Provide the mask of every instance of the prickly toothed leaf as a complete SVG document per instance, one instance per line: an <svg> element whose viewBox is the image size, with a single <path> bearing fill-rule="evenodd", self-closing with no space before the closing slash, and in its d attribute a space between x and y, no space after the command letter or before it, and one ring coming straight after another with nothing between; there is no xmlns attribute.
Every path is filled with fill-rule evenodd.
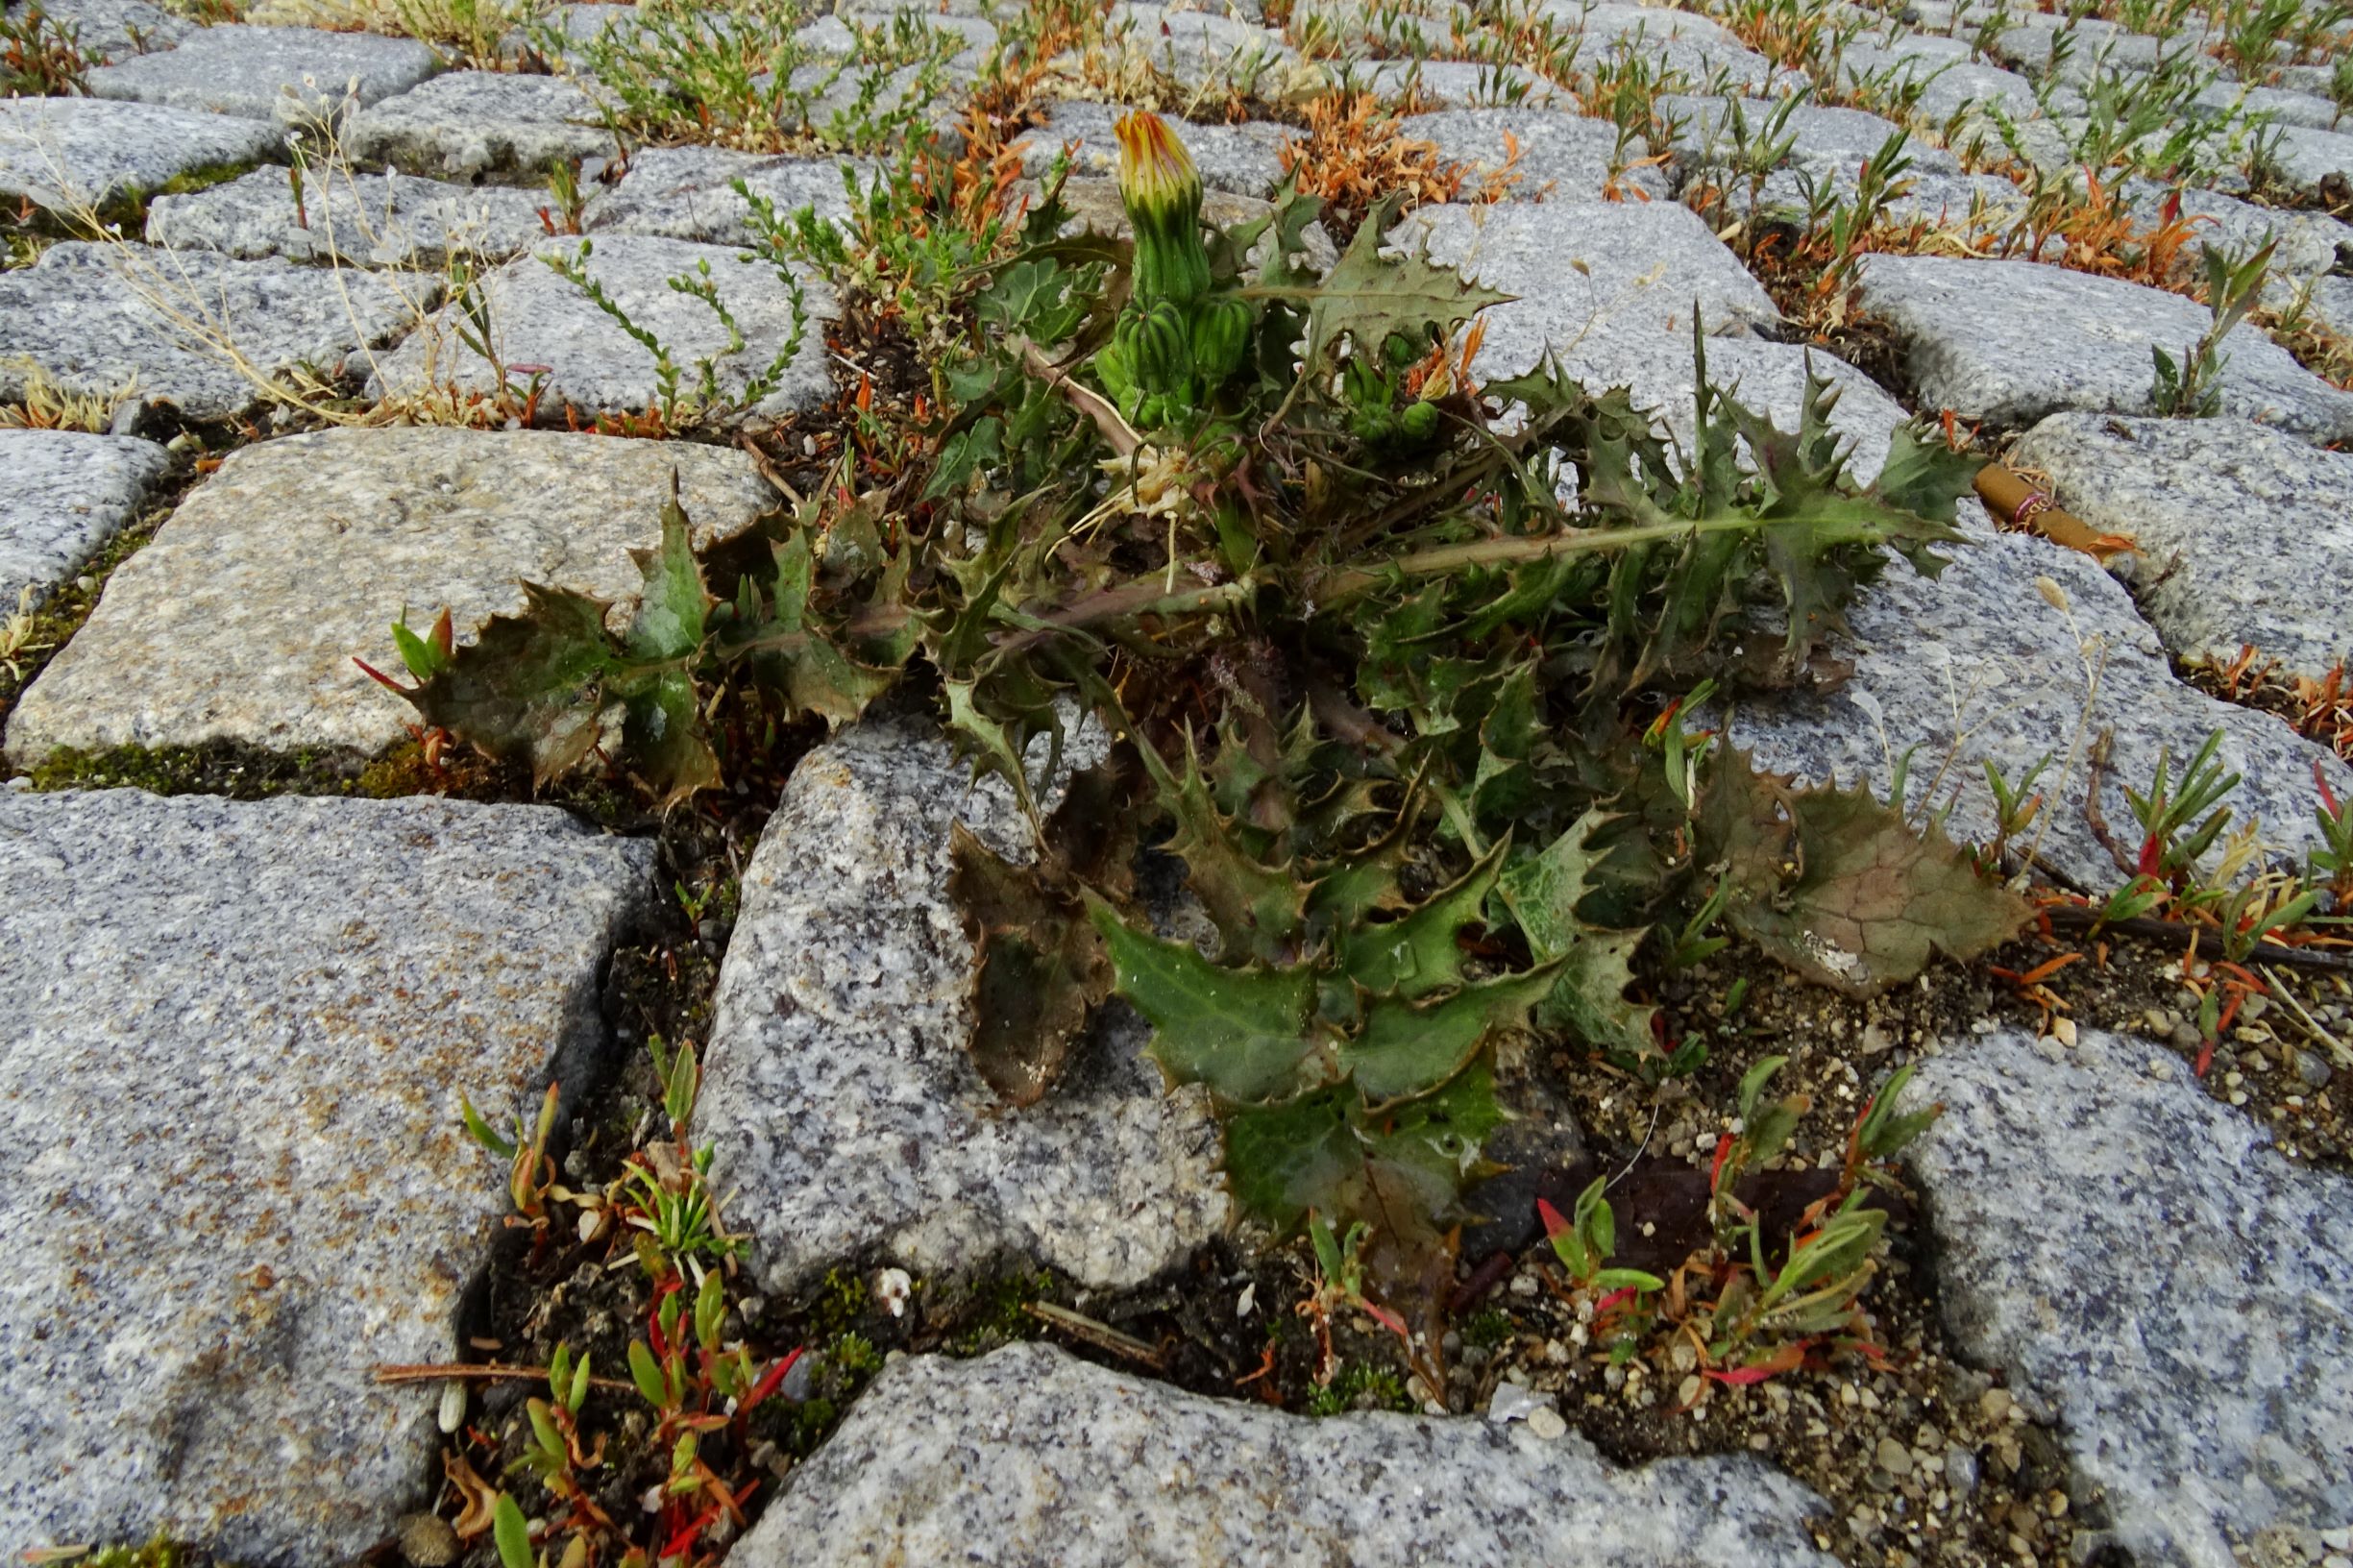
<svg viewBox="0 0 2353 1568"><path fill-rule="evenodd" d="M1156 1027L1149 1052L1172 1084L1201 1082L1231 1101L1256 1102L1293 1092L1325 1075L1311 1062L1320 1050L1310 1031L1315 978L1309 968L1232 968L1212 964L1188 943L1166 942L1131 928L1107 902L1089 894L1089 911L1112 957L1120 992Z"/></svg>
<svg viewBox="0 0 2353 1568"><path fill-rule="evenodd" d="M1415 999L1462 983L1461 954L1456 941L1463 929L1480 923L1485 900L1508 851L1507 836L1455 882L1402 918L1383 923L1355 923L1342 929L1340 961L1349 979L1368 992Z"/></svg>
<svg viewBox="0 0 2353 1568"><path fill-rule="evenodd" d="M832 726L851 722L899 679L899 671L865 665L847 657L813 621L809 607L816 565L806 532L797 528L773 548L776 569L771 625L763 634L759 669L797 709L822 717Z"/></svg>
<svg viewBox="0 0 2353 1568"><path fill-rule="evenodd" d="M1750 446L1765 494L1759 512L1766 565L1781 590L1787 618L1783 662L1786 673L1801 669L1816 644L1829 632L1845 629L1844 609L1858 583L1877 575L1879 559L1875 550L1855 551L1850 547L1900 546L1915 556L1925 556L1927 545L1962 539L1952 523L1952 497L1944 498L1942 521L1890 502L1881 492L1843 493L1840 463L1808 445L1804 429L1792 436L1728 396L1721 403ZM1900 479L1903 494L1936 507L1935 488L1951 478L1951 466L1931 464L1916 451Z"/></svg>
<svg viewBox="0 0 2353 1568"><path fill-rule="evenodd" d="M662 508L659 543L650 551L633 550L629 552L644 576L643 594L625 641L632 657L647 661L688 658L701 647L711 600L692 542L690 523L676 496L674 474L674 494Z"/></svg>
<svg viewBox="0 0 2353 1568"><path fill-rule="evenodd" d="M666 812L675 803L723 783L719 761L705 735L694 678L689 672L670 669L626 698L624 717L624 747L631 770L655 796L658 810Z"/></svg>
<svg viewBox="0 0 2353 1568"><path fill-rule="evenodd" d="M1458 1216L1462 1187L1490 1172L1478 1151L1503 1117L1486 1063L1474 1060L1434 1093L1379 1111L1369 1110L1352 1085L1336 1085L1277 1105L1237 1108L1227 1118L1225 1166L1230 1188L1242 1211L1281 1233L1295 1228L1311 1209L1332 1219L1338 1232L1360 1220L1374 1229L1369 1270L1385 1290L1421 1278L1432 1256L1443 1246L1441 1228Z"/></svg>
<svg viewBox="0 0 2353 1568"><path fill-rule="evenodd" d="M596 744L600 717L608 704L606 681L627 663L604 626L608 603L572 590L524 582L526 609L522 616L494 616L474 643L456 649L440 670L407 695L427 724L446 728L498 758L528 758L537 783L549 782L583 759Z"/></svg>
<svg viewBox="0 0 2353 1568"><path fill-rule="evenodd" d="M977 950L972 986L973 1030L967 1046L978 1073L1001 1098L1017 1107L1037 1103L1058 1078L1095 1006L1109 994L1115 977L1100 936L1081 906L1062 890L1048 887L1035 869L1016 866L1002 859L958 823L951 829L951 890Z"/></svg>
<svg viewBox="0 0 2353 1568"><path fill-rule="evenodd" d="M1488 1046L1500 1032L1527 1028L1531 1013L1555 988L1562 967L1557 961L1531 970L1469 985L1441 997L1416 1002L1393 995L1364 998L1362 1030L1341 1045L1339 1058L1369 1101L1380 1104L1426 1093Z"/></svg>
<svg viewBox="0 0 2353 1568"><path fill-rule="evenodd" d="M1486 306L1512 302L1517 297L1467 281L1457 268L1434 266L1419 250L1392 257L1382 255L1384 237L1393 223L1402 196L1385 197L1365 217L1351 244L1309 300L1305 362L1311 371L1336 353L1342 337L1350 338L1360 353L1377 353L1392 331L1418 342L1429 341L1433 331L1444 338Z"/></svg>
<svg viewBox="0 0 2353 1568"><path fill-rule="evenodd" d="M1398 879L1414 845L1409 831L1420 811L1410 800L1387 834L1361 852L1333 863L1308 891L1307 914L1311 934L1319 938L1348 933L1360 927L1368 915L1404 908L1405 898Z"/></svg>
<svg viewBox="0 0 2353 1568"><path fill-rule="evenodd" d="M1772 798L1794 817L1796 852L1778 878L1740 881L1728 912L1734 925L1790 967L1849 992L1867 995L1919 975L1936 952L1964 962L2016 936L2032 918L2026 902L1983 877L1934 823L1919 833L1897 812L1863 791L1781 792L1732 766L1730 786ZM1764 818L1775 806L1752 807L1751 819Z"/></svg>
<svg viewBox="0 0 2353 1568"><path fill-rule="evenodd" d="M1602 1051L1647 1055L1654 1046L1652 1020L1657 1009L1629 1001L1625 993L1632 979L1630 962L1645 932L1601 930L1579 918L1579 902L1601 887L1600 868L1611 851L1596 844L1597 835L1612 819L1595 808L1540 853L1501 873L1499 892L1537 960L1560 963L1555 988L1534 1011L1533 1019L1541 1027L1566 1030Z"/></svg>
<svg viewBox="0 0 2353 1568"><path fill-rule="evenodd" d="M1225 954L1286 963L1296 957L1304 924L1307 888L1288 869L1268 866L1246 853L1213 800L1189 736L1182 778L1172 772L1148 742L1138 748L1154 782L1160 804L1175 819L1176 830L1165 849L1185 862L1188 882L1221 933Z"/></svg>

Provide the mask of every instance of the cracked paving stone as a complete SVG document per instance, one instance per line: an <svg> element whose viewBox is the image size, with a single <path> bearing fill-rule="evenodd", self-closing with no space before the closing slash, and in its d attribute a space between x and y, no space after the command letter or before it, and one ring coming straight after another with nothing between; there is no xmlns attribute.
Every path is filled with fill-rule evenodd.
<svg viewBox="0 0 2353 1568"><path fill-rule="evenodd" d="M432 1490L437 1386L379 1386L372 1367L453 1360L459 1305L486 1265L505 1203L498 1170L458 1126L460 1091L501 1122L533 1101L552 1075L576 1101L603 1049L599 976L619 932L649 891L652 845L601 836L554 808L408 800L159 798L134 791L47 794L0 789L0 1228L11 1262L0 1289L0 1531L12 1548L177 1536L256 1568L311 1568L368 1551Z"/></svg>
<svg viewBox="0 0 2353 1568"><path fill-rule="evenodd" d="M980 1560L1009 1568L1262 1568L1343 1561L1355 1568L1497 1568L1543 1562L1623 1568L1828 1567L1835 1560L1814 1547L1807 1521L1826 1507L1803 1486L1749 1457L1669 1458L1631 1470L1608 1464L1581 1435L1542 1440L1525 1425L1361 1411L1319 1420L1193 1394L1080 1361L1052 1345L1014 1344L972 1361L921 1355L888 1367L827 1443L797 1470L790 1488L733 1551L738 1568Z"/></svg>
<svg viewBox="0 0 2353 1568"><path fill-rule="evenodd" d="M181 175L205 168L240 165L281 156L285 148L284 132L271 125L184 109L86 98L0 98L0 199L28 199L46 208L104 208L122 198L159 187Z"/></svg>
<svg viewBox="0 0 2353 1568"><path fill-rule="evenodd" d="M170 51L129 58L87 73L89 94L98 98L159 104L299 127L366 106L415 86L441 69L440 58L429 45L411 39L298 28L227 24L198 30Z"/></svg>
<svg viewBox="0 0 2353 1568"><path fill-rule="evenodd" d="M1857 303L1891 328L1907 377L1925 409L1949 408L1966 421L2018 429L2065 408L2138 415L2154 412L2152 348L2183 360L2212 324L2207 307L2169 292L2035 262L1932 257L1870 256L1862 263ZM2252 326L2241 325L2222 343L2221 409L2323 442L2353 437L2353 396L2319 379Z"/></svg>
<svg viewBox="0 0 2353 1568"><path fill-rule="evenodd" d="M265 394L227 356L224 340L255 372L282 379L306 367L331 378L361 348L389 341L416 322L438 295L438 280L413 275L397 283L379 274L333 271L275 260L244 260L201 251L172 253L140 245L66 242L48 247L31 266L0 272L0 401L21 399L35 366L65 393L172 406L190 421L237 418L262 404Z"/></svg>
<svg viewBox="0 0 2353 1568"><path fill-rule="evenodd" d="M643 578L626 551L653 545L674 470L699 540L733 536L774 502L747 454L714 447L553 432L401 428L303 433L239 449L189 494L148 545L115 571L88 622L23 694L8 724L10 754L27 765L56 747L185 747L225 740L272 748L373 754L403 737L412 710L355 668L355 656L391 674L402 668L387 626L404 607L412 625L424 627L446 603L461 639L471 638L493 614L522 611L521 579L565 586L616 602L615 625L626 615Z"/></svg>
<svg viewBox="0 0 2353 1568"><path fill-rule="evenodd" d="M1035 841L1008 788L993 777L978 783L928 722L876 717L846 729L798 765L744 876L742 910L721 973L697 1128L716 1148L713 1173L770 1288L790 1291L847 1257L881 1255L924 1274L969 1277L1015 1258L1051 1265L1094 1287L1128 1287L1176 1263L1225 1228L1229 1215L1213 1118L1198 1089L1170 1093L1141 1050L1149 1032L1125 1009L1110 1010L1048 1099L1016 1113L997 1100L966 1056L972 946L947 889L950 824L960 821L1001 855L1027 860Z"/></svg>

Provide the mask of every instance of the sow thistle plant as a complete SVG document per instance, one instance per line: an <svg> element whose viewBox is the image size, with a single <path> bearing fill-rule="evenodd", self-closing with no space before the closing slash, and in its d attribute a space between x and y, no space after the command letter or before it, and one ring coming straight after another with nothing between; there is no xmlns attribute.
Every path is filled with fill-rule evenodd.
<svg viewBox="0 0 2353 1568"><path fill-rule="evenodd" d="M1172 1083L1205 1090L1223 1123L1225 1170L1241 1213L1271 1230L1350 1238L1351 1298L1430 1304L1452 1276L1453 1236L1531 1031L1570 1037L1654 1079L1698 1061L1631 992L1639 951L1717 918L1813 976L1858 992L1910 979L1938 948L1965 958L2016 933L2027 912L1947 843L1869 796L1800 791L1660 712L1709 681L1713 704L1813 679L1816 652L1890 549L1932 573L1977 462L1901 429L1875 484L1857 484L1827 424L1835 390L1812 381L1794 433L1707 384L1702 337L1695 444L1679 451L1622 392L1591 393L1554 362L1477 385L1478 314L1508 298L1412 253L1383 250L1395 208L1377 207L1325 278L1299 260L1320 204L1293 184L1250 223L1204 226L1197 171L1168 126L1142 113L1120 124L1120 185L1134 239L1067 234L1057 184L1024 217L1011 252L960 300L919 461L866 491L853 470L760 533L698 554L674 499L625 629L589 596L532 584L524 614L494 618L472 643L404 636L423 722L551 776L605 755L667 806L720 784L757 743L739 707L846 723L923 666L956 744L1014 792L1038 826L1039 857L1018 867L960 837L955 885L976 943L974 1066L1015 1106L1050 1095L1095 1009L1115 990L1154 1026L1151 1054ZM1213 948L1158 936L1132 875L1140 837L1175 861L1215 935ZM1116 740L1104 764L1046 791L1078 712Z"/></svg>

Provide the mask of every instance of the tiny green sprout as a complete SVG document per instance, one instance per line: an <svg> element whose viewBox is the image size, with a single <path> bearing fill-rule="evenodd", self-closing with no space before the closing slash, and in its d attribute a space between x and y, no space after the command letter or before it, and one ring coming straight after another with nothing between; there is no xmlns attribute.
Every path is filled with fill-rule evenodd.
<svg viewBox="0 0 2353 1568"><path fill-rule="evenodd" d="M2218 754L2224 733L2219 727L2212 731L2182 772L2177 786L2172 778L2170 752L2161 750L2151 785L2146 795L2126 788L2127 801L2145 835L2137 869L2140 875L2156 877L2178 889L2228 824L2232 811L2219 803L2242 782L2240 773L2225 774Z"/></svg>
<svg viewBox="0 0 2353 1568"><path fill-rule="evenodd" d="M585 1354L574 1362L568 1344L559 1343L551 1359L550 1381L551 1396L567 1412L576 1414L584 1403L591 1384L590 1360Z"/></svg>
<svg viewBox="0 0 2353 1568"><path fill-rule="evenodd" d="M536 1568L537 1560L531 1544L528 1526L521 1508L510 1494L501 1492L493 1511L493 1535L501 1568Z"/></svg>
<svg viewBox="0 0 2353 1568"><path fill-rule="evenodd" d="M1641 1292L1663 1290L1665 1282L1642 1270L1606 1267L1606 1262L1614 1249L1614 1217L1604 1196L1605 1181L1597 1177L1581 1194L1574 1207L1574 1218L1565 1218L1547 1201L1538 1199L1537 1210L1556 1254L1578 1287L1606 1291L1630 1289Z"/></svg>
<svg viewBox="0 0 2353 1568"><path fill-rule="evenodd" d="M2104 925L2141 918L2161 904L2168 895L2166 888L2153 877L2141 874L2124 886L2112 893L2101 908L2097 923Z"/></svg>
<svg viewBox="0 0 2353 1568"><path fill-rule="evenodd" d="M632 1340L627 1351L627 1359L632 1380L640 1395L657 1411L665 1412L674 1408L670 1386L662 1369L650 1349L642 1340Z"/></svg>
<svg viewBox="0 0 2353 1568"><path fill-rule="evenodd" d="M1867 1165L1891 1160L1930 1127L1944 1109L1940 1103L1918 1112L1900 1112L1895 1108L1916 1072L1916 1064L1908 1064L1897 1070L1869 1101L1851 1131L1843 1167L1839 1195L1842 1199L1856 1188Z"/></svg>
<svg viewBox="0 0 2353 1568"><path fill-rule="evenodd" d="M446 669L454 654L453 626L450 611L444 606L426 635L421 637L405 625L405 609L389 629L408 674L420 680L429 679Z"/></svg>

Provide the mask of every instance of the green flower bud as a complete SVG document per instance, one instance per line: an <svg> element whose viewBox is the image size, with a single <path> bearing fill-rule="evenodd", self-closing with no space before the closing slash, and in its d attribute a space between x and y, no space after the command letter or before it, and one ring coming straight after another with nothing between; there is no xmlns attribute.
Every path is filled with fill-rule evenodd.
<svg viewBox="0 0 2353 1568"><path fill-rule="evenodd" d="M1133 298L1147 307L1163 299L1189 306L1207 292L1210 281L1209 262L1201 235L1202 188L1197 170L1184 145L1157 115L1140 110L1124 114L1114 127L1119 144L1118 185L1134 233Z"/></svg>

